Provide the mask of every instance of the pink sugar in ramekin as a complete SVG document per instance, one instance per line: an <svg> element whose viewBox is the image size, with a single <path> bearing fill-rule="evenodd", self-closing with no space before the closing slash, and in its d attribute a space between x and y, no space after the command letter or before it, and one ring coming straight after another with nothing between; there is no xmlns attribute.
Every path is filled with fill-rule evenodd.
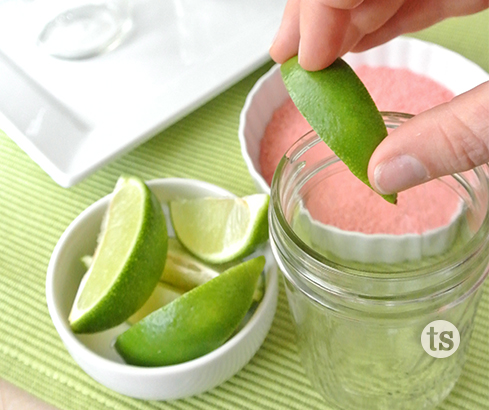
<svg viewBox="0 0 489 410"><path fill-rule="evenodd" d="M344 173L329 182L327 192L335 192L334 196L321 191L315 192L309 202L308 207L312 217L319 222L344 230L373 234L389 234L400 235L410 233L418 234L447 225L459 211L459 200L457 196L438 184L425 184L400 193L397 205L389 204L350 173ZM381 111L406 112L416 114L453 98L454 94L444 86L427 77L402 68L360 66L355 70L367 88ZM286 150L301 136L311 129L289 97L274 113L266 128L260 147L260 166L263 177L270 184L275 168ZM324 157L332 152L325 145ZM421 213L416 211L421 208L425 211Z"/></svg>

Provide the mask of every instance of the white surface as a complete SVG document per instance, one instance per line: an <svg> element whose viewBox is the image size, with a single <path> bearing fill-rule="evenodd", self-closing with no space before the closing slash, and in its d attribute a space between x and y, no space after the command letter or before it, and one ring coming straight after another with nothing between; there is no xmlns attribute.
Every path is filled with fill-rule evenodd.
<svg viewBox="0 0 489 410"><path fill-rule="evenodd" d="M61 0L58 13L50 20L46 24L38 36L37 40L38 46L43 47L43 51L53 56L70 59L76 59L96 56L104 52L112 50L119 45L132 26L131 0ZM50 0L50 4L56 0Z"/></svg>
<svg viewBox="0 0 489 410"><path fill-rule="evenodd" d="M243 77L268 59L268 49L280 21L285 0L206 0L174 0L168 1L146 0L134 0L134 27L122 44L111 52L91 59L72 61L57 59L46 54L36 46L36 37L51 12L44 1L32 0L2 0L0 6L0 127L46 171L59 184L66 187L71 186L111 160L154 135Z"/></svg>
<svg viewBox="0 0 489 410"><path fill-rule="evenodd" d="M344 59L354 68L364 64L372 66L383 66L395 68L407 68L418 74L424 75L442 84L457 95L469 90L482 83L489 80L489 74L473 62L454 52L434 44L415 39L401 37L393 40L388 43L365 52L356 54L352 53L347 54ZM260 170L259 157L260 143L267 125L276 109L288 98L288 94L282 81L279 66L275 65L263 76L256 83L248 95L240 115L239 136L243 158L258 190L269 194L271 189L261 175Z"/></svg>
<svg viewBox="0 0 489 410"><path fill-rule="evenodd" d="M461 209L454 217L452 222L447 226L427 232L422 235L413 234L399 235L385 235L381 234L369 235L357 232L349 232L311 220L307 212L302 211L300 221L308 227L309 239L318 250L327 244L328 250L343 258L367 263L378 262L392 263L407 260L418 260L424 255L431 255L443 252L452 242L461 218L464 214ZM398 38L386 44L366 52L357 54L349 53L344 58L354 68L361 65L384 66L395 68L406 68L435 80L458 95L488 80L489 74L477 65L458 54L434 44L415 39L405 38ZM279 65L275 65L263 76L259 79L248 95L240 115L239 136L242 154L250 174L258 190L270 194L270 187L261 175L259 158L261 140L275 110L279 108L289 96L282 81Z"/></svg>
<svg viewBox="0 0 489 410"><path fill-rule="evenodd" d="M84 371L100 383L113 390L122 394L142 399L163 400L182 398L201 393L219 385L235 374L252 358L263 342L271 326L276 308L278 292L278 278L277 268L268 244L256 253L265 255L266 259L265 271L266 277L266 285L264 297L254 313L242 329L222 346L210 353L197 359L181 364L163 367L144 368L125 364L112 347L112 342L116 336L127 328L126 323L113 329L91 335L76 335L71 331L68 321L68 316L79 284L84 273L84 269L80 261L81 256L93 253L102 218L110 199L107 195L89 207L78 216L64 232L54 250L48 268L46 283L46 296L48 308L53 322L64 344L71 355ZM199 181L169 178L151 181L148 184L163 204L174 198L189 198L201 196L233 196L228 191L211 184Z"/></svg>

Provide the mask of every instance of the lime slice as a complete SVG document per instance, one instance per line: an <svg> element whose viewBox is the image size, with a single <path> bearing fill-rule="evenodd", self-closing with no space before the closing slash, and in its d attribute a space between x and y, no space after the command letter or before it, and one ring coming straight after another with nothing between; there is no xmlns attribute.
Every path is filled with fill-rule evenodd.
<svg viewBox="0 0 489 410"><path fill-rule="evenodd" d="M169 238L168 245L168 250L165 268L161 276L160 281L164 282L187 291L205 283L214 278L231 266L230 264L214 265L206 263L198 259L191 254L181 245L177 239L173 238Z"/></svg>
<svg viewBox="0 0 489 410"><path fill-rule="evenodd" d="M160 203L143 181L134 177L121 177L117 183L104 219L92 263L79 288L69 318L72 331L79 333L91 333L108 329L123 322L140 308L150 296L159 280L164 267L167 249L167 233L165 219Z"/></svg>
<svg viewBox="0 0 489 410"><path fill-rule="evenodd" d="M163 366L185 362L206 354L222 345L233 333L245 316L252 303L253 295L257 281L264 267L265 258L261 256L242 263L229 269L214 279L186 293L169 304L150 314L116 338L115 348L128 364L143 366Z"/></svg>
<svg viewBox="0 0 489 410"><path fill-rule="evenodd" d="M387 130L382 117L365 86L347 63L343 59L338 59L331 65L325 69L312 72L304 70L299 64L296 56L283 63L281 67L282 78L291 98L298 109L314 130L331 149L348 167L353 174L370 187L367 171L370 158L378 144L387 136ZM382 195L388 202L396 203L396 195Z"/></svg>
<svg viewBox="0 0 489 410"><path fill-rule="evenodd" d="M230 262L222 264L209 264L198 259L191 254L174 238L168 238L168 250L166 262L164 270L160 280L164 283L184 291L188 291L207 282L233 266L235 266L236 262ZM264 295L265 285L263 275L259 279L253 297L254 302L260 302Z"/></svg>
<svg viewBox="0 0 489 410"><path fill-rule="evenodd" d="M200 259L209 263L220 264L235 260L246 256L253 252L259 245L268 239L268 222L267 217L269 200L269 196L265 194L257 194L239 198L203 198L187 200L174 201L170 203L170 213L173 226L177 237L187 250Z"/></svg>
<svg viewBox="0 0 489 410"><path fill-rule="evenodd" d="M169 238L168 243L168 250L166 262L164 270L160 280L164 283L183 290L188 291L207 282L233 266L235 266L236 262L230 262L222 264L209 264L198 259L188 252L180 243L176 238ZM264 278L260 275L253 298L255 302L261 301L264 293Z"/></svg>
<svg viewBox="0 0 489 410"><path fill-rule="evenodd" d="M142 307L134 314L130 318L126 319L129 324L134 324L136 323L154 311L166 305L181 296L184 292L183 290L164 283L159 282L150 297Z"/></svg>

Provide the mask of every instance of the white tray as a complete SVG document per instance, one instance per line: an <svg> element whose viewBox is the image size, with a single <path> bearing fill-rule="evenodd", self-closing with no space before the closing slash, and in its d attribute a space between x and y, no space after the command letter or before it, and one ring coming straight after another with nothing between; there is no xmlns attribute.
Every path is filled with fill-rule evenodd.
<svg viewBox="0 0 489 410"><path fill-rule="evenodd" d="M66 187L73 185L110 161L145 141L227 88L267 61L269 47L280 22L285 0L174 0L170 1L148 0L134 0L134 28L124 43L112 52L87 60L63 60L48 56L36 47L35 41L43 21L47 20L45 2L34 0L0 0L0 128L10 137L60 185Z"/></svg>

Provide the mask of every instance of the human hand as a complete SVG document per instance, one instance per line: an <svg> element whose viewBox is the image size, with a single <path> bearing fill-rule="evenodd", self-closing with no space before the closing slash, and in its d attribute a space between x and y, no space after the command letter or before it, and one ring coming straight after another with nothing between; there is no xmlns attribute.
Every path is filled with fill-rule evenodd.
<svg viewBox="0 0 489 410"><path fill-rule="evenodd" d="M446 103L437 106L415 116L389 134L375 150L369 162L368 174L370 183L377 192L384 194L398 192L438 177L468 170L485 163L489 162L489 81L488 81Z"/></svg>
<svg viewBox="0 0 489 410"><path fill-rule="evenodd" d="M281 24L270 50L271 57L280 64L298 53L299 62L304 69L313 71L325 68L337 58L349 51L359 52L381 44L401 34L420 30L449 17L472 14L489 7L489 0L293 0L288 0L284 12Z"/></svg>
<svg viewBox="0 0 489 410"><path fill-rule="evenodd" d="M420 30L448 17L465 15L477 12L489 7L489 0L288 0L280 28L270 49L270 56L280 64L299 52L299 62L304 69L313 71L325 68L337 58L349 51L359 52L381 44L403 33ZM417 115L392 132L377 148L370 160L368 173L370 182L374 189L383 194L398 192L440 176L465 171L489 161L489 81L455 98L451 101Z"/></svg>

